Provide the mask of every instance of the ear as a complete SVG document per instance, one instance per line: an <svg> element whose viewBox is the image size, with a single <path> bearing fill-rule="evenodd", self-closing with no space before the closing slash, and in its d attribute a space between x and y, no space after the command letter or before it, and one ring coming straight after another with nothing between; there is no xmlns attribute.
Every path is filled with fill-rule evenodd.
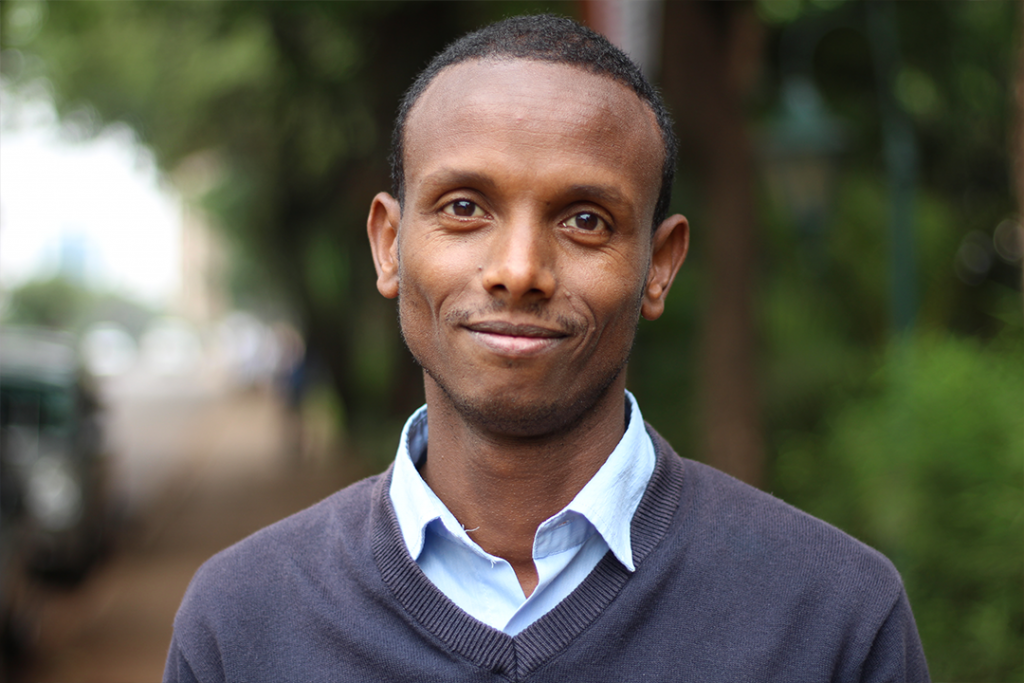
<svg viewBox="0 0 1024 683"><path fill-rule="evenodd" d="M641 315L648 320L655 320L662 315L667 295L677 273L687 254L689 241L689 228L687 219L683 215L676 214L663 221L654 232L651 262L642 300Z"/></svg>
<svg viewBox="0 0 1024 683"><path fill-rule="evenodd" d="M376 195L372 201L367 221L367 231L377 275L377 288L385 298L397 298L399 288L398 231L401 215L401 209L397 200L387 193L381 192Z"/></svg>

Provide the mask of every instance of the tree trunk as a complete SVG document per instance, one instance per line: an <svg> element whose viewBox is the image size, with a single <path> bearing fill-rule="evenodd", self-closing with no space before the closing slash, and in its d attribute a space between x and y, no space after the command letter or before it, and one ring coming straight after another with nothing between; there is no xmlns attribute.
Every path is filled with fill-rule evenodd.
<svg viewBox="0 0 1024 683"><path fill-rule="evenodd" d="M710 286L704 325L699 377L702 407L703 455L707 463L753 485L761 486L764 476L764 443L758 392L756 329L754 311L757 240L754 157L743 111L743 97L761 56L761 29L749 3L667 2L665 8L664 62L663 67L665 92L675 114L682 145L680 167L695 163L702 184L704 225L694 225L695 240L707 254Z"/></svg>

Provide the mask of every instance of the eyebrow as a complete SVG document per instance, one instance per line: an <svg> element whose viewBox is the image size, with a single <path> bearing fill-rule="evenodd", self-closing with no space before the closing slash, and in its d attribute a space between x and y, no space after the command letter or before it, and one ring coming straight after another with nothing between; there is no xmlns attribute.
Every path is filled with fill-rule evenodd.
<svg viewBox="0 0 1024 683"><path fill-rule="evenodd" d="M495 185L494 180L486 174L474 171L449 168L442 168L425 177L422 181L424 185L433 186L465 186L486 189L492 189Z"/></svg>
<svg viewBox="0 0 1024 683"><path fill-rule="evenodd" d="M464 186L488 190L495 187L495 181L487 174L470 170L450 168L442 168L425 177L423 183L429 186ZM568 187L562 194L566 196L586 198L611 204L620 204L624 202L623 194L616 189L607 185L585 184L576 184Z"/></svg>
<svg viewBox="0 0 1024 683"><path fill-rule="evenodd" d="M611 204L621 204L624 200L623 195L615 188L603 185L577 184L568 188L565 194L576 197L576 196L589 198Z"/></svg>

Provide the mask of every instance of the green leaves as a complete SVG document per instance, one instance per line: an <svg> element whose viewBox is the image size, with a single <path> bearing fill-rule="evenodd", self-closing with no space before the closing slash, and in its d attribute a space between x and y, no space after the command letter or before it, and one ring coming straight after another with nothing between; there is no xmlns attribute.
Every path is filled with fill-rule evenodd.
<svg viewBox="0 0 1024 683"><path fill-rule="evenodd" d="M1020 644L1024 634L1020 605L1023 599L1020 577L1024 572L1024 359L1019 332L1014 332L994 346L948 336L927 336L893 341L880 368L865 393L834 403L824 427L817 435L792 438L781 445L776 473L777 491L793 503L839 526L890 556L902 573L934 675L948 680L1015 680L1021 677Z"/></svg>

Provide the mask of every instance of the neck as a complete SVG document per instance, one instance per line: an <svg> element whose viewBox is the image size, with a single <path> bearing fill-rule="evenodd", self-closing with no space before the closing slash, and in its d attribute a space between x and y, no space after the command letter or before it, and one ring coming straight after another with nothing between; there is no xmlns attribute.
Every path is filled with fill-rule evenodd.
<svg viewBox="0 0 1024 683"><path fill-rule="evenodd" d="M526 596L530 596L537 583L537 574L532 555L534 538L539 525L565 507L602 466L625 432L623 372L605 394L571 428L551 434L525 437L497 433L467 422L440 388L427 376L425 386L428 406L429 444L428 456L421 473L426 482L482 549L509 562L515 571Z"/></svg>

